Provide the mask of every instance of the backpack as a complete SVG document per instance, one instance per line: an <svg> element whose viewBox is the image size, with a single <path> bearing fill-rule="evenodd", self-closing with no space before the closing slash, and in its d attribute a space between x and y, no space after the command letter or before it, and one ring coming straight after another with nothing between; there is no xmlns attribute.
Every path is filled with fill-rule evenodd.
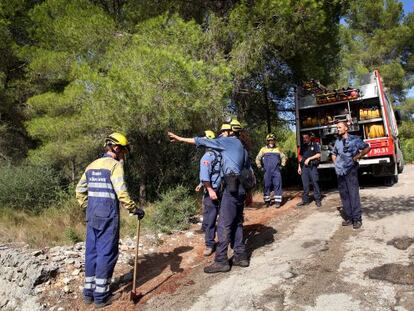
<svg viewBox="0 0 414 311"><path fill-rule="evenodd" d="M222 168L222 157L221 153L216 151L212 149L208 150L214 154L214 158L212 162L211 163L211 168L210 179L211 183L216 183L217 179L221 176ZM216 173L216 177L215 180L212 180L213 175L215 175ZM219 164L221 165L218 166L218 163Z"/></svg>

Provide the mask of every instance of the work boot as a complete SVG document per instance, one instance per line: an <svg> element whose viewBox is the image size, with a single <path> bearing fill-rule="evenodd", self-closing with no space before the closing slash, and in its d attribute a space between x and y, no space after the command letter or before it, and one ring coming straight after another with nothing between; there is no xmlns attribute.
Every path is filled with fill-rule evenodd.
<svg viewBox="0 0 414 311"><path fill-rule="evenodd" d="M213 273L226 272L230 271L230 266L228 262L228 261L224 262L214 262L214 263L210 265L205 267L204 270L205 273L209 273L209 274Z"/></svg>
<svg viewBox="0 0 414 311"><path fill-rule="evenodd" d="M212 247L206 247L204 250L203 255L205 256L209 256L214 252L214 248Z"/></svg>
<svg viewBox="0 0 414 311"><path fill-rule="evenodd" d="M361 228L362 224L362 221L356 221L354 222L353 223L353 229L357 229Z"/></svg>
<svg viewBox="0 0 414 311"><path fill-rule="evenodd" d="M275 206L273 207L277 208L280 208L281 206L281 202L275 202Z"/></svg>
<svg viewBox="0 0 414 311"><path fill-rule="evenodd" d="M247 258L241 258L233 257L232 261L232 265L234 266L247 267L249 266L249 262Z"/></svg>
<svg viewBox="0 0 414 311"><path fill-rule="evenodd" d="M353 225L352 221L350 220L345 220L342 222L342 226L348 226Z"/></svg>
<svg viewBox="0 0 414 311"><path fill-rule="evenodd" d="M316 201L316 205L317 207L321 207L322 205L321 201Z"/></svg>
<svg viewBox="0 0 414 311"><path fill-rule="evenodd" d="M93 297L87 296L83 296L83 300L84 304L89 305L93 303L94 301Z"/></svg>
<svg viewBox="0 0 414 311"><path fill-rule="evenodd" d="M309 202L303 202L303 201L299 203L295 206L298 208L301 208L310 204Z"/></svg>
<svg viewBox="0 0 414 311"><path fill-rule="evenodd" d="M113 302L119 298L120 298L121 294L120 293L116 293L116 294L109 296L108 299L102 302L96 303L95 301L95 309L98 309L103 308L109 305Z"/></svg>
<svg viewBox="0 0 414 311"><path fill-rule="evenodd" d="M269 201L268 201L264 202L264 203L266 207L270 207L271 202Z"/></svg>

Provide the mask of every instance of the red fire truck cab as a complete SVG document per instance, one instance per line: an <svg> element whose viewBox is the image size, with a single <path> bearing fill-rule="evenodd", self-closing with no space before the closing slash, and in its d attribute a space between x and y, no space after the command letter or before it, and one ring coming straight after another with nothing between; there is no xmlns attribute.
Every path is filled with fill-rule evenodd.
<svg viewBox="0 0 414 311"><path fill-rule="evenodd" d="M371 146L371 150L359 163L361 172L367 172L375 176L384 177L387 184L398 182L398 174L403 171L404 161L398 137L398 124L400 119L398 110L394 112L391 102L387 98L379 72L377 70L364 78L361 86L357 88L350 88L332 91L328 90L316 81L312 81L297 88L296 97L296 129L298 152L301 144L301 134L310 133L315 141L319 142L321 146L321 160L318 168L322 176L330 175L327 170L333 171L334 166L330 157L337 134L335 121L344 120L348 121L350 133L361 137Z"/></svg>

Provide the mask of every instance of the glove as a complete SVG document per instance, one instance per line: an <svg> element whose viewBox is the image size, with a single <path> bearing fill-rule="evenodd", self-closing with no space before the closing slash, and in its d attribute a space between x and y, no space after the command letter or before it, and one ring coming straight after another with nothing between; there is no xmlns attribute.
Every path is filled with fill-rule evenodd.
<svg viewBox="0 0 414 311"><path fill-rule="evenodd" d="M131 210L131 214L136 215L138 218L140 220L144 218L145 214L144 210L141 208L135 208L132 212Z"/></svg>

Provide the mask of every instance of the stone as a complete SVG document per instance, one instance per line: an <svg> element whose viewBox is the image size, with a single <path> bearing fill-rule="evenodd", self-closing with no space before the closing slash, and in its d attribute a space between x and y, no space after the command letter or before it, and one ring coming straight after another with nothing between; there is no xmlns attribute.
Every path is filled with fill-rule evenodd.
<svg viewBox="0 0 414 311"><path fill-rule="evenodd" d="M80 274L80 270L78 269L76 269L72 271L71 275L74 276L78 276Z"/></svg>
<svg viewBox="0 0 414 311"><path fill-rule="evenodd" d="M65 277L66 278L62 278L64 279L62 280L65 285L66 283L66 285L70 283L72 280L71 278Z"/></svg>
<svg viewBox="0 0 414 311"><path fill-rule="evenodd" d="M65 259L65 264L67 265L71 265L75 263L75 260L72 258L67 258L69 259Z"/></svg>
<svg viewBox="0 0 414 311"><path fill-rule="evenodd" d="M36 257L43 254L43 251L42 250L38 250L33 252L32 251L31 255Z"/></svg>
<svg viewBox="0 0 414 311"><path fill-rule="evenodd" d="M67 284L65 287L64 285L63 291L66 293L71 293L71 290L69 286Z"/></svg>
<svg viewBox="0 0 414 311"><path fill-rule="evenodd" d="M83 265L80 261L76 260L73 265L76 269L80 269Z"/></svg>
<svg viewBox="0 0 414 311"><path fill-rule="evenodd" d="M186 232L185 236L188 238L190 238L194 236L194 232L190 231L188 232Z"/></svg>
<svg viewBox="0 0 414 311"><path fill-rule="evenodd" d="M286 279L290 279L295 277L296 275L293 273L289 271L286 271L282 273L281 276L282 278Z"/></svg>

